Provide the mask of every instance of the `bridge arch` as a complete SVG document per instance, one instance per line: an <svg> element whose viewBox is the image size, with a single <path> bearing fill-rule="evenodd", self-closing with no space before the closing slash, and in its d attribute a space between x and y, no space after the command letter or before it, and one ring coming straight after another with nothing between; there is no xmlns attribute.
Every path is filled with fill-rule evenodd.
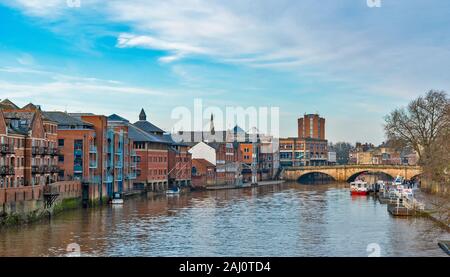
<svg viewBox="0 0 450 277"><path fill-rule="evenodd" d="M388 177L389 179L394 180L395 177L390 174L385 172L381 170L363 170L358 172L357 172L348 177L346 181L348 183L355 181L357 177L363 174L374 175L383 175Z"/></svg>
<svg viewBox="0 0 450 277"><path fill-rule="evenodd" d="M335 177L327 173L322 172L318 171L310 171L300 175L297 179L297 183L304 184L315 184L320 183L333 182L337 181Z"/></svg>

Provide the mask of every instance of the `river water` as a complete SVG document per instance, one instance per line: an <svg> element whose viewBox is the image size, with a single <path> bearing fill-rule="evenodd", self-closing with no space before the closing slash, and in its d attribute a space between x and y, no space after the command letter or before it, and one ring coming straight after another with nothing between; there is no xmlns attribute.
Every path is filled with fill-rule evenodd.
<svg viewBox="0 0 450 277"><path fill-rule="evenodd" d="M387 207L372 197L351 197L347 184L303 185L295 183L286 183L281 185L235 190L196 192L179 196L138 197L126 201L123 206L71 211L58 215L50 221L19 227L0 229L0 256L62 256L67 254L67 244L76 243L80 246L81 255L92 256L367 256L371 255L390 256L447 256L437 245L437 239L450 239L450 234L425 218L394 218L387 211Z"/></svg>

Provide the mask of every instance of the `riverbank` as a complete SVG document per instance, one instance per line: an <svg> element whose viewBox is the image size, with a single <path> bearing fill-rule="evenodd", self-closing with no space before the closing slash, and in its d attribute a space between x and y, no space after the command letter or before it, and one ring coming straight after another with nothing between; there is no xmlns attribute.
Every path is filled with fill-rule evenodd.
<svg viewBox="0 0 450 277"><path fill-rule="evenodd" d="M20 188L16 188L0 189L0 228L10 226L26 224L36 222L50 217L68 210L76 209L82 206L81 195L82 191L80 182L74 181L65 181L52 184L47 189L42 186L32 186ZM52 199L53 195L57 197Z"/></svg>
<svg viewBox="0 0 450 277"><path fill-rule="evenodd" d="M250 183L244 183L240 186L233 185L213 186L209 186L204 189L208 190L223 190L236 189L249 188L253 186L256 187L274 185L276 185L284 183L286 181L280 180L273 180L271 181L261 181L256 184L257 185L253 185Z"/></svg>
<svg viewBox="0 0 450 277"><path fill-rule="evenodd" d="M423 214L444 228L450 231L450 199L447 197L441 196L437 194L427 192L422 190L418 190L415 194L416 199L421 202L425 204L425 210Z"/></svg>

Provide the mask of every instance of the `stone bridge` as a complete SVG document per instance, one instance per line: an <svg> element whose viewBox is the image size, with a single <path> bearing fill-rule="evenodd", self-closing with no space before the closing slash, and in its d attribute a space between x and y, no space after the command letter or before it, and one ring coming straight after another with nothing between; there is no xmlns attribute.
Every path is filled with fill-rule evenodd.
<svg viewBox="0 0 450 277"><path fill-rule="evenodd" d="M357 176L364 173L384 173L394 178L399 175L407 179L411 179L421 174L422 172L422 168L418 166L390 165L338 165L336 166L316 166L294 167L285 167L283 171L283 178L286 180L292 180L297 181L301 177L313 173L322 173L332 177L337 181L344 182L349 182L354 181Z"/></svg>

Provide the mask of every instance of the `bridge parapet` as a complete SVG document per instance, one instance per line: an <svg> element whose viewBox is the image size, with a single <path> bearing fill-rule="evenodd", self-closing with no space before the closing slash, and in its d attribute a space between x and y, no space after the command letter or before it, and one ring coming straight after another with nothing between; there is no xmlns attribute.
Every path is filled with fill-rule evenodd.
<svg viewBox="0 0 450 277"><path fill-rule="evenodd" d="M344 182L350 181L350 179L362 173L366 173L373 172L371 173L381 172L394 177L398 175L405 177L406 179L410 179L422 173L422 168L419 166L393 165L338 165L336 166L316 166L294 167L284 167L284 178L287 180L297 180L304 175L312 173L322 173L333 177L337 181Z"/></svg>

